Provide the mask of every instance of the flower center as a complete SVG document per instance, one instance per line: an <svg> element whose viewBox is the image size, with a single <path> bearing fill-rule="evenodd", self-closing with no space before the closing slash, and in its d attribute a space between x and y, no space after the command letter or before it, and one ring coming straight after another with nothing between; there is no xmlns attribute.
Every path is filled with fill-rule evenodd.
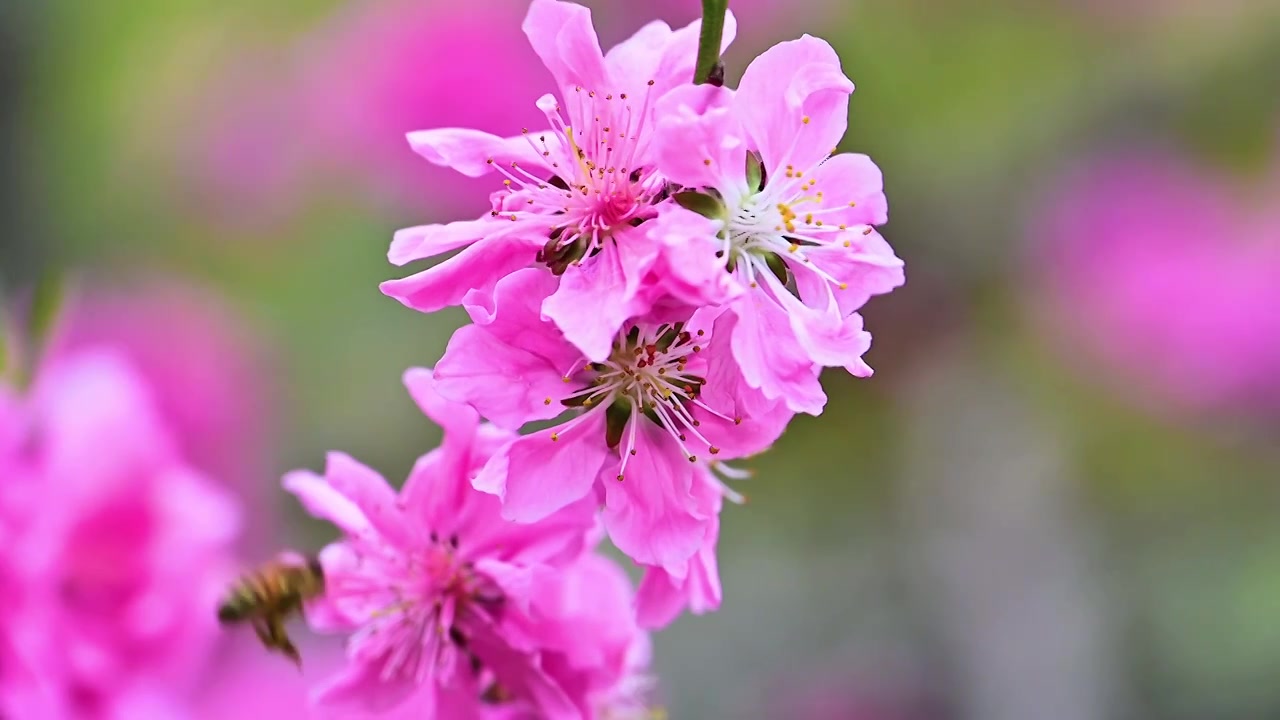
<svg viewBox="0 0 1280 720"><path fill-rule="evenodd" d="M566 121L560 103L539 102L550 124L550 130L535 135L526 130L522 131L535 152L553 169L551 179L540 179L513 161L508 169L492 163L504 176L504 191L497 195L491 216L547 224L550 219L549 239L538 258L559 275L570 265L595 255L617 231L655 216L654 206L664 190L664 182L645 157L647 144L647 119L650 109L652 80L638 100L627 93L604 93L576 88L566 109L571 121Z"/></svg>
<svg viewBox="0 0 1280 720"><path fill-rule="evenodd" d="M761 281L772 283L774 277L784 286L788 281L788 270L802 267L844 290L846 286L812 264L812 257L823 252L851 247L852 241L842 238L850 231L871 232L870 226L855 226L823 220L855 206L854 201L831 205L808 172L799 170L788 164L782 177L770 177L760 190L745 194L729 214L722 250L727 269L753 288Z"/></svg>
<svg viewBox="0 0 1280 720"><path fill-rule="evenodd" d="M700 422L691 411L696 407L721 417L699 398L706 379L690 371L688 366L693 355L702 351L700 341L706 331L689 332L681 322L645 328L634 326L616 341L612 355L604 362L590 363L586 368L589 379L586 385L563 401L566 406L587 408L604 407L607 415L608 442L611 447L621 446L622 461L618 477L622 481L628 458L635 455L636 433L641 416L660 426L674 438L684 454L693 463L698 459L685 445L691 435L706 444L713 455L719 452L699 431Z"/></svg>
<svg viewBox="0 0 1280 720"><path fill-rule="evenodd" d="M360 566L369 572L340 578L336 591L366 609L366 621L351 639L364 655L383 658L382 678L407 677L419 683L442 673L446 680L466 660L475 669L480 663L467 649L466 627L472 614L479 612L493 616L500 611L504 599L499 589L490 579L475 572L472 565L458 557L459 539L455 534L443 540L432 531L429 544L410 555L360 556Z"/></svg>

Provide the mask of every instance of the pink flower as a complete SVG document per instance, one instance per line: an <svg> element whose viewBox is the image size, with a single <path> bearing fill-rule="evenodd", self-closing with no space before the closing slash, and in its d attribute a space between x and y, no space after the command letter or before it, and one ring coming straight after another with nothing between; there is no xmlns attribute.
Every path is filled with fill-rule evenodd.
<svg viewBox="0 0 1280 720"><path fill-rule="evenodd" d="M615 544L639 563L663 566L678 572L702 544L719 504L698 488L704 477L696 464L697 456L729 459L761 452L780 435L792 413L747 388L731 357L722 323L733 320L708 309L684 316L631 322L614 340L612 352L601 362L591 362L540 316L540 304L556 287L555 279L538 269L523 269L500 280L492 294L470 292L465 303L474 324L457 330L435 371L441 394L469 404L498 426L514 430L529 422L555 419L569 410L574 417L558 425L514 439L499 452L475 481L476 487L501 497L504 518L533 523L596 492L604 500L604 522Z"/></svg>
<svg viewBox="0 0 1280 720"><path fill-rule="evenodd" d="M656 172L651 145L655 103L670 89L691 81L699 27L697 22L674 33L665 23L653 22L605 55L600 50L588 9L554 0L533 0L523 26L529 41L556 80L560 96L547 94L537 101L548 127L505 138L473 130L450 128L410 133L412 148L435 164L450 167L471 178L496 172L505 178L488 214L476 220L400 230L392 244L388 259L398 265L464 248L458 255L410 277L383 283L383 292L418 310L429 312L460 303L471 289L488 291L504 276L535 263L545 265L561 281L541 309L588 358L601 361L610 353L614 336L627 319L649 310L653 299L645 290L665 244L646 228L666 192L665 179ZM734 24L730 16L726 27L725 44L733 38Z"/></svg>
<svg viewBox="0 0 1280 720"><path fill-rule="evenodd" d="M58 333L56 354L75 353L83 349L108 346L123 356L146 381L156 405L185 458L215 478L251 492L253 504L267 501L260 489L266 450L264 438L271 412L258 344L243 322L214 293L184 284L144 277L125 288L93 288L77 293L69 304Z"/></svg>
<svg viewBox="0 0 1280 720"><path fill-rule="evenodd" d="M531 50L523 42L517 25L527 4L521 0L488 0L478 3L448 3L435 0L357 0L345 4L288 51L285 66L273 76L263 72L279 65L278 48L260 50L257 57L225 59L231 70L198 121L205 127L194 163L195 181L210 186L215 198L231 205L238 220L248 206L260 215L300 199L292 196L315 190L314 178L336 176L370 190L378 200L436 213L446 210L482 211L491 182L461 180L415 159L404 149L404 134L425 126L464 125L495 131L514 123L528 123L540 116L533 104L545 76Z"/></svg>
<svg viewBox="0 0 1280 720"><path fill-rule="evenodd" d="M327 593L309 612L309 621L320 630L354 632L348 643L349 668L320 695L324 703L379 711L411 704L426 716L475 717L483 695L501 694L507 707L533 709L546 718L583 718L590 696L614 661L614 639L631 626L628 591L620 602L623 610L596 617L590 596L566 587L579 573L594 532L594 502L585 498L536 523L519 525L502 520L498 499L472 489L469 481L511 434L480 422L475 412L439 397L430 371L410 370L405 381L422 409L446 430L443 445L420 459L399 494L373 471L344 455L330 453L324 477L300 470L285 477L285 484L314 514L336 523L347 537L322 551ZM584 627L573 615L584 611L596 624Z"/></svg>
<svg viewBox="0 0 1280 720"><path fill-rule="evenodd" d="M340 167L358 171L409 207L424 206L436 212L464 207L477 212L484 207L483 197L492 185L462 180L415 160L403 145L405 134L424 126L462 124L486 130L500 130L512 123L531 122L538 117L533 104L537 88L545 79L533 54L523 43L516 25L525 6L521 0L490 0L480 3L452 3L415 0L364 0L347 6L301 48L299 119L309 131L310 154L331 158Z"/></svg>
<svg viewBox="0 0 1280 720"><path fill-rule="evenodd" d="M1280 263L1280 217L1263 203L1253 212L1223 179L1174 157L1148 152L1089 163L1065 183L1031 234L1037 240L1034 269L1047 317L1069 356L1085 358L1108 371L1115 386L1137 400L1187 411L1280 407Z"/></svg>
<svg viewBox="0 0 1280 720"><path fill-rule="evenodd" d="M831 154L846 130L848 99L854 87L841 71L837 54L824 40L806 36L771 48L749 64L737 91L707 86L680 87L659 100L654 145L659 170L672 181L692 190L678 193L674 200L718 221L716 233L701 235L704 261L726 268L746 291L731 304L738 321L733 331L732 350L750 386L760 389L770 399L784 399L792 410L817 414L825 402L815 369L824 366L842 367L861 377L872 372L861 358L871 342L856 311L873 295L886 293L905 282L901 262L874 228L888 220L880 170L865 155ZM706 220L689 211L664 214L653 234L668 234Z"/></svg>
<svg viewBox="0 0 1280 720"><path fill-rule="evenodd" d="M211 609L228 576L230 544L237 528L237 510L231 498L184 462L140 378L119 358L108 353L88 352L60 358L45 367L24 407L16 459L13 443L0 439L1 465L20 469L2 479L0 574L6 582L0 622L0 716L99 718L165 717L177 712L177 702L195 681L219 632Z"/></svg>

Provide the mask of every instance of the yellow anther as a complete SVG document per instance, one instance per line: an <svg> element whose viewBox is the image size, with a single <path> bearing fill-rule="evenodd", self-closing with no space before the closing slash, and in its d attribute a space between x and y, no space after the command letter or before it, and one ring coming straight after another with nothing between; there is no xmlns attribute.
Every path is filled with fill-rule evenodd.
<svg viewBox="0 0 1280 720"><path fill-rule="evenodd" d="M712 164L712 160L709 158L703 160L705 166L709 166Z"/></svg>
<svg viewBox="0 0 1280 720"><path fill-rule="evenodd" d="M553 433L549 436L552 442L557 442L559 438L559 437L558 433Z"/></svg>
<svg viewBox="0 0 1280 720"><path fill-rule="evenodd" d="M846 283L840 283L839 288L841 290L847 290L848 288L848 284Z"/></svg>
<svg viewBox="0 0 1280 720"><path fill-rule="evenodd" d="M549 406L552 402L550 397L548 397L544 399L544 405L548 405Z"/></svg>
<svg viewBox="0 0 1280 720"><path fill-rule="evenodd" d="M806 125L810 123L810 117L805 115L802 119L802 123Z"/></svg>

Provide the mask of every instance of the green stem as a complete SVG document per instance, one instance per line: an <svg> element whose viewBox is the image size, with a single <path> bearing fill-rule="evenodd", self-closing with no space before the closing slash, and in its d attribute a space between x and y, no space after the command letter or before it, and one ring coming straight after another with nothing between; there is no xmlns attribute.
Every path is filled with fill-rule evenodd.
<svg viewBox="0 0 1280 720"><path fill-rule="evenodd" d="M702 0L703 13L694 80L695 85L710 82L717 84L723 83L723 67L720 62L720 55L725 17L729 0Z"/></svg>

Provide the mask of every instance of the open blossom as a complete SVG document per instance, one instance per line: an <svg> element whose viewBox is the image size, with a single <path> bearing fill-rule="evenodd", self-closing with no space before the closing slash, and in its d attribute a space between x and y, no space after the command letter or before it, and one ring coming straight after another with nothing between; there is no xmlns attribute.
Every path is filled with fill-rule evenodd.
<svg viewBox="0 0 1280 720"><path fill-rule="evenodd" d="M1088 371L1106 370L1119 389L1141 402L1191 411L1280 408L1280 220L1274 207L1249 208L1226 180L1176 157L1148 150L1088 163L1063 184L1034 228L1034 272L1046 317L1058 336L1067 338L1066 355L1091 359ZM1280 181L1263 189L1260 197L1274 197Z"/></svg>
<svg viewBox="0 0 1280 720"><path fill-rule="evenodd" d="M498 499L471 488L470 479L511 434L480 422L475 411L439 397L430 370L411 370L405 381L422 409L445 429L443 445L420 459L399 494L373 471L342 454L330 454L324 476L299 471L286 476L285 484L315 515L329 519L343 530L346 538L321 552L326 578L326 595L309 610L308 619L317 629L350 633L347 670L321 693L322 703L375 710L413 706L423 717L489 717L489 708L505 717L590 718L593 698L623 676L627 648L638 631L630 614L631 589L601 580L600 559L588 552L596 536L593 501L585 498L531 525L504 521Z"/></svg>
<svg viewBox="0 0 1280 720"><path fill-rule="evenodd" d="M611 350L614 337L626 319L648 311L655 300L649 289L666 245L650 228L668 188L656 169L652 146L655 106L664 93L692 79L699 28L698 22L674 32L663 22L652 22L604 56L585 7L555 0L534 0L523 26L531 44L555 79L559 95L545 94L536 104L546 116L546 127L505 138L474 130L451 128L410 133L412 148L429 160L471 177L493 174L503 177L489 213L476 220L409 228L396 234L388 257L394 264L403 264L463 248L459 254L413 276L383 283L383 292L424 313L460 303L471 289L489 291L502 277L537 263L561 280L541 309L590 360L604 360ZM731 15L726 21L725 44L733 38L734 25Z"/></svg>
<svg viewBox="0 0 1280 720"><path fill-rule="evenodd" d="M610 355L597 363L589 360L538 313L542 301L555 287L555 279L537 269L525 269L500 280L492 295L473 291L465 304L474 324L458 329L435 370L441 394L465 402L499 426L511 429L570 413L570 420L517 438L505 445L475 481L476 487L501 496L505 518L531 523L595 493L604 501L604 523L615 544L637 562L679 570L700 547L719 507L718 500L698 487L707 479L696 460L739 458L762 451L779 436L792 414L780 403L768 401L746 386L731 357L724 328L734 320L707 309L683 317L632 321L615 337Z"/></svg>
<svg viewBox="0 0 1280 720"><path fill-rule="evenodd" d="M718 222L717 232L700 234L704 260L725 268L746 291L731 303L738 322L733 333L732 350L749 384L799 412L819 413L825 401L815 370L824 366L843 367L859 377L872 373L861 357L871 342L856 311L873 295L885 293L904 283L903 264L874 228L888 220L880 170L863 154L831 154L846 130L848 99L855 87L842 72L836 52L821 39L806 36L771 48L749 64L737 91L709 86L679 87L659 100L653 143L659 171L688 190L675 194L675 201ZM653 234L683 233L707 221L690 210L675 210L662 214Z"/></svg>
<svg viewBox="0 0 1280 720"><path fill-rule="evenodd" d="M0 574L5 590L0 596L0 716L54 718L178 718L181 699L193 686L219 631L210 610L230 571L230 545L238 526L237 508L227 493L185 464L140 377L116 355L103 351L87 351L59 358L44 367L31 393L22 399L14 435L14 414L0 411L0 463L4 481L0 486Z"/></svg>

